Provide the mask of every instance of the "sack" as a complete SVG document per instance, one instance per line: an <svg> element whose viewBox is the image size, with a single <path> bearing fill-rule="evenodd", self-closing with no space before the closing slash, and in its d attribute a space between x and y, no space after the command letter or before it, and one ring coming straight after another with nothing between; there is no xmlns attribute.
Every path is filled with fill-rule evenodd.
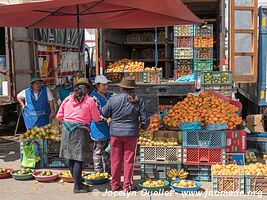
<svg viewBox="0 0 267 200"><path fill-rule="evenodd" d="M193 130L200 130L202 129L201 124L201 122L181 122L179 126L180 130L184 131Z"/></svg>
<svg viewBox="0 0 267 200"><path fill-rule="evenodd" d="M22 167L27 168L35 168L36 161L35 150L34 152L35 147L34 149L34 144L30 142L29 142L23 145L23 159L21 165Z"/></svg>
<svg viewBox="0 0 267 200"><path fill-rule="evenodd" d="M210 123L206 125L206 130L208 131L212 131L227 130L228 128L228 127L227 123Z"/></svg>

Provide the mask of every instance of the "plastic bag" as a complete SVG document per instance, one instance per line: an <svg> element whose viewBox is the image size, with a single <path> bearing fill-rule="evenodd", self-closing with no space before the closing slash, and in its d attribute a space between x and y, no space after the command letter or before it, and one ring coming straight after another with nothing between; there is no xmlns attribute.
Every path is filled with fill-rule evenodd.
<svg viewBox="0 0 267 200"><path fill-rule="evenodd" d="M228 128L228 127L227 123L210 123L206 125L206 130L209 131L214 131L223 130L227 130Z"/></svg>
<svg viewBox="0 0 267 200"><path fill-rule="evenodd" d="M35 168L36 162L35 150L34 145L34 144L30 142L23 145L23 159L21 165L22 167L27 168Z"/></svg>
<svg viewBox="0 0 267 200"><path fill-rule="evenodd" d="M175 82L195 82L197 79L197 74L195 73L193 73L186 76L183 76L177 79Z"/></svg>
<svg viewBox="0 0 267 200"><path fill-rule="evenodd" d="M193 130L200 130L202 129L201 124L200 122L181 122L179 126L180 129L184 131Z"/></svg>
<svg viewBox="0 0 267 200"><path fill-rule="evenodd" d="M105 150L108 154L109 152L110 154L110 142L108 146Z"/></svg>

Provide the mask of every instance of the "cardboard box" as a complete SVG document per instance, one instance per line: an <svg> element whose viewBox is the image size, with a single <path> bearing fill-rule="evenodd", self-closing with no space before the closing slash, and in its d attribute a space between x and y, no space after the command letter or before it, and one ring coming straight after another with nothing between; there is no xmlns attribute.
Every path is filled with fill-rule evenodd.
<svg viewBox="0 0 267 200"><path fill-rule="evenodd" d="M247 124L247 128L252 132L264 132L264 126L263 115L259 114L260 115L248 115L246 118Z"/></svg>
<svg viewBox="0 0 267 200"><path fill-rule="evenodd" d="M226 152L229 153L245 153L246 151L246 132L243 130L227 130L226 133Z"/></svg>

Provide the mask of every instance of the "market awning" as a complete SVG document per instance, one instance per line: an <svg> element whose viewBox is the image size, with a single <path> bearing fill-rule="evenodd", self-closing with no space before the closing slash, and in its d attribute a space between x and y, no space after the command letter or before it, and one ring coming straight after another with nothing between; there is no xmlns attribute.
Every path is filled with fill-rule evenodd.
<svg viewBox="0 0 267 200"><path fill-rule="evenodd" d="M24 27L47 28L77 28L77 16L79 16L79 22L80 28L141 28L150 27L171 26L179 24L193 24L204 22L197 17L185 6L181 0L53 0L51 1L39 2L4 6L0 7L0 26L5 27Z"/></svg>

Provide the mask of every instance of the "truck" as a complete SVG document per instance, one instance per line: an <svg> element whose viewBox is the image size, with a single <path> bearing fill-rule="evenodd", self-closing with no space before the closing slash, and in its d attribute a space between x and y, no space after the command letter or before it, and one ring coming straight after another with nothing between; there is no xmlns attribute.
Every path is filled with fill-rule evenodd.
<svg viewBox="0 0 267 200"><path fill-rule="evenodd" d="M0 97L0 123L4 124L17 119L19 112L19 110L16 98L17 93L28 87L30 80L33 75L40 75L44 80L46 85L49 87L56 97L57 86L64 82L66 76L75 74L80 71L78 64L78 47L79 47L77 38L77 31L73 29L33 29L0 27ZM84 62L81 70L84 71Z"/></svg>

